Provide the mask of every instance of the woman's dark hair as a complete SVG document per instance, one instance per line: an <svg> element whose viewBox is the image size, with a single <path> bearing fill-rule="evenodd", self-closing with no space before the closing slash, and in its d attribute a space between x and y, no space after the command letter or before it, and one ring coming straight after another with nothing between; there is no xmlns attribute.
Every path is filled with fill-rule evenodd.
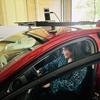
<svg viewBox="0 0 100 100"><path fill-rule="evenodd" d="M67 46L63 47L63 48L70 51L71 53L72 51L72 57L74 61L76 58L76 52L75 48L72 47L74 46Z"/></svg>
<svg viewBox="0 0 100 100"><path fill-rule="evenodd" d="M70 46L66 46L62 48L66 49L70 51L73 52L72 47Z"/></svg>

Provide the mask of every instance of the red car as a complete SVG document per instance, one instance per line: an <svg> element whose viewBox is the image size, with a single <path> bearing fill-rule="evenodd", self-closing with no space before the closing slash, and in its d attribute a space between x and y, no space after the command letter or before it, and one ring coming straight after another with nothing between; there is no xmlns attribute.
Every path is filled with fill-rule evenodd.
<svg viewBox="0 0 100 100"><path fill-rule="evenodd" d="M100 88L100 37L100 28L82 29L74 30L66 28L62 29L59 33L59 31L53 35L54 34L48 33L45 29L39 28L35 28L37 29L32 29L32 31L26 31L16 34L14 34L1 41L0 42L0 70L0 100L15 100L13 99L20 100L28 100L28 97L32 96L35 97L31 93L39 89L44 85L49 82L66 73L69 73L82 67L87 67L88 70L85 78L83 82L82 83L82 95L87 97L87 100L88 100L88 96L92 98L97 100L99 98ZM60 68L49 73L41 75L38 75L38 70L46 64L52 61L58 57L61 53L61 48L68 45L72 47L73 50L76 58L79 57L78 59L73 62L63 66ZM24 84L25 79L24 81L23 79L23 84L15 83L15 80L20 77L22 78L24 77L21 77L28 69L33 68L33 76L35 77L31 77L31 80ZM16 87L18 88L13 88L13 84Z"/></svg>

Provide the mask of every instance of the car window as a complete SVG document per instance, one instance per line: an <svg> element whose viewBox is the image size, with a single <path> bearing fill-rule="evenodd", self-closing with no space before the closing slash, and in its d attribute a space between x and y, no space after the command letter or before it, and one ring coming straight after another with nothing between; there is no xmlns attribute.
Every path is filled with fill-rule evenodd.
<svg viewBox="0 0 100 100"><path fill-rule="evenodd" d="M27 31L14 34L13 34L5 39L1 41L0 42L0 71L1 71L7 67L7 65L12 63L19 59L25 54L29 52L34 49L34 48L40 44L41 44L40 41L37 40L39 40L44 41L45 39L48 35L47 31L43 30L45 29L39 28L35 28L37 29L32 29L31 31Z"/></svg>
<svg viewBox="0 0 100 100"><path fill-rule="evenodd" d="M77 43L77 41L67 45L66 43L64 46L62 46L58 49L51 53L46 57L34 66L36 69L37 70L41 70L41 71L43 74L48 73L57 69L61 67L66 64L70 63L85 57L89 56L89 55L94 53L95 51L96 53L95 49L95 45L94 47L93 41L89 40L90 39L86 39L82 41L78 41Z"/></svg>
<svg viewBox="0 0 100 100"><path fill-rule="evenodd" d="M13 41L15 42L8 43L4 43L7 45L2 45L2 49L1 47L2 50L0 52L0 71L4 69L5 68L7 64L12 63L10 62L14 61L15 58L16 60L24 54L30 51L29 49L31 49L33 45L34 47L37 43L38 42L34 39L29 37L22 34L16 34L19 36L16 36L16 40L12 40ZM14 36L10 39L9 37L10 40L13 39L14 39L15 36Z"/></svg>

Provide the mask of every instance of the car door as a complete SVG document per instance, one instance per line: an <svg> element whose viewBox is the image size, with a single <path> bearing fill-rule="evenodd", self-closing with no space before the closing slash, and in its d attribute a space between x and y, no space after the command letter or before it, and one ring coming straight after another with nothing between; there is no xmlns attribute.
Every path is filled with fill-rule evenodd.
<svg viewBox="0 0 100 100"><path fill-rule="evenodd" d="M83 67L83 65L87 67L90 66L89 68L94 69L91 71L95 71L96 66L97 66L94 62L99 60L99 57L97 51L98 53L96 46L96 44L91 38L85 37L77 39L76 39L72 41L65 43L59 46L47 53L41 57L37 59L33 65L30 66L32 67L26 70L28 71L26 71L19 76L18 77L18 78L23 76L26 72L29 72L29 70L33 70L32 77L28 76L27 75L27 82L21 86L21 83L20 86L22 87L18 87L18 90L17 88L11 91L11 94L4 98L4 100L8 100L6 99L15 97L25 91L31 88L34 89L38 87L41 87L48 83L49 83L54 79L60 76L61 75L63 75L68 71L76 70L78 67ZM40 75L38 75L37 71L43 67L44 66L51 62L52 62L60 56L63 55L62 50L63 46L64 48L65 46L69 46L71 47L74 54L75 59L76 58L73 62L62 65L57 68L53 70L48 71L50 72L43 73ZM10 86L12 85L11 83ZM26 74L28 75L28 73ZM91 78L90 80L92 80Z"/></svg>
<svg viewBox="0 0 100 100"><path fill-rule="evenodd" d="M87 64L87 66L91 64L95 64L99 61L100 63L100 55L99 57L100 53L97 53L88 57L77 61L69 64L68 65L63 67L63 68L60 69L50 73L44 76L33 81L17 90L12 92L12 93L7 96L6 96L2 99L0 100L15 100L13 99L18 100L23 100L26 98L21 99L22 94L26 93L25 92L25 91L29 91L29 90L33 89L33 95L35 90L36 89L38 89L36 88L44 85L51 81L51 80L56 78L59 77L59 76L64 74L65 72L69 72L69 69L71 72L71 69L76 70L74 68L82 67L83 64L84 66L84 62L86 66ZM55 76L56 74L56 77ZM24 96L25 98L25 95Z"/></svg>

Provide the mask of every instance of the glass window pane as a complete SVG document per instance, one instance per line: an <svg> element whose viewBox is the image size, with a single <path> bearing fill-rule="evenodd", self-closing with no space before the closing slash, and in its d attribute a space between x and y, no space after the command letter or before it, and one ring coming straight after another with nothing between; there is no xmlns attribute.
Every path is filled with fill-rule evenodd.
<svg viewBox="0 0 100 100"><path fill-rule="evenodd" d="M47 35L48 37L48 33L45 29L39 28L35 28L30 31L27 31L26 33L26 31L10 35L10 36L1 41L0 42L0 71L1 71L6 68L7 68L8 64L14 63L15 61L19 60L22 56L26 54L32 50L40 44L42 44L37 40L35 40L37 39L33 37L36 37L42 41L42 40L46 39Z"/></svg>
<svg viewBox="0 0 100 100"><path fill-rule="evenodd" d="M100 10L99 3L100 5L100 0L72 0L72 21L96 21L100 19Z"/></svg>
<svg viewBox="0 0 100 100"><path fill-rule="evenodd" d="M50 54L45 58L43 58L45 59L39 62L41 63L39 63L34 67L38 70L42 70L41 71L44 75L46 72L46 74L59 68L62 67L62 66L72 62L88 56L93 53L94 53L95 49L94 51L94 46L92 42L89 40L86 40L78 42L74 43L71 43L73 44L63 46L59 49L55 51Z"/></svg>

